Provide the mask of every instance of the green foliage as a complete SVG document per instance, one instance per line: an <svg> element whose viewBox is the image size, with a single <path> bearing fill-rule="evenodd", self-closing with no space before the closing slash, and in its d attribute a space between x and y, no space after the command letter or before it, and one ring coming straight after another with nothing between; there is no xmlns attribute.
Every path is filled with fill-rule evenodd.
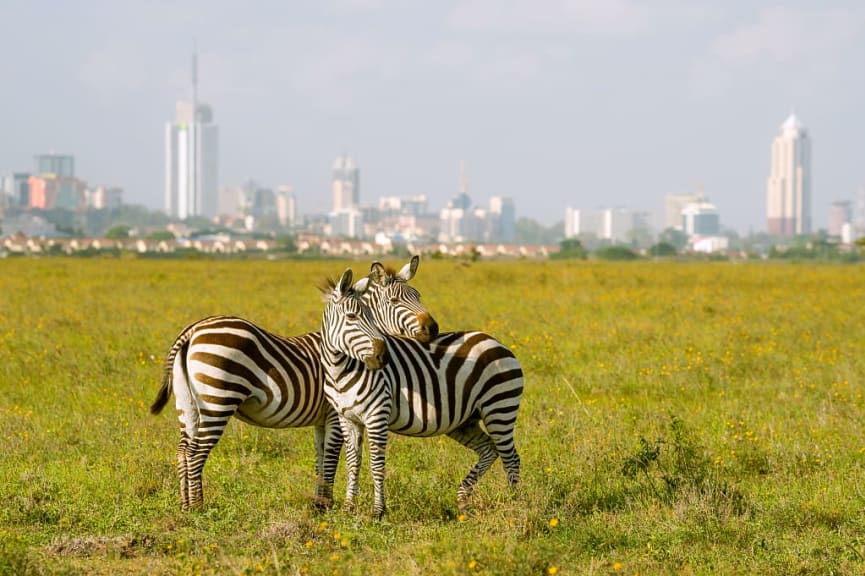
<svg viewBox="0 0 865 576"><path fill-rule="evenodd" d="M667 228L660 234L659 243L671 245L676 251L680 251L687 246L688 240L688 236L681 230L673 228Z"/></svg>
<svg viewBox="0 0 865 576"><path fill-rule="evenodd" d="M670 243L666 242L660 242L650 247L649 252L650 255L656 257L667 257L676 256L678 252L675 246Z"/></svg>
<svg viewBox="0 0 865 576"><path fill-rule="evenodd" d="M295 241L295 237L288 235L281 235L276 237L277 249L282 252L289 253L293 254L297 252L297 247Z"/></svg>
<svg viewBox="0 0 865 576"><path fill-rule="evenodd" d="M515 225L515 236L516 243L520 244L547 245L556 243L564 234L564 222L558 222L552 226L546 227L534 220L523 217L518 219Z"/></svg>
<svg viewBox="0 0 865 576"><path fill-rule="evenodd" d="M111 239L121 239L128 238L130 234L130 226L126 225L115 225L108 229L105 234L105 237Z"/></svg>
<svg viewBox="0 0 865 576"><path fill-rule="evenodd" d="M641 257L633 250L624 246L614 245L616 246L607 246L599 248L592 253L593 257L600 260L617 261L625 261L636 260Z"/></svg>
<svg viewBox="0 0 865 576"><path fill-rule="evenodd" d="M568 238L563 240L559 244L560 248L558 252L551 255L550 258L554 260L567 259L584 259L587 257L587 253L579 239L573 238Z"/></svg>
<svg viewBox="0 0 865 576"><path fill-rule="evenodd" d="M147 234L146 239L153 241L169 241L175 239L174 233L169 230L157 230Z"/></svg>
<svg viewBox="0 0 865 576"><path fill-rule="evenodd" d="M313 435L311 429L267 430L232 421L204 469L205 507L186 515L179 512L176 470L177 421L172 409L153 417L148 411L161 379L163 356L184 325L213 313L238 314L286 336L314 330L321 324L320 279L342 273L345 261L103 260L42 257L0 261L0 574L670 574L856 574L865 572L863 472L865 340L858 331L865 267L809 264L631 262L476 262L425 259L413 283L444 330L478 328L495 335L521 359L527 380L515 438L523 460L521 488L511 495L500 463L482 479L465 516L456 507L455 489L474 461L474 454L447 438L390 438L387 479L390 510L382 522L371 521L372 491L367 462L362 471L358 514L313 508ZM346 474L341 466L337 478L337 506L342 502ZM352 262L356 274L370 262Z"/></svg>

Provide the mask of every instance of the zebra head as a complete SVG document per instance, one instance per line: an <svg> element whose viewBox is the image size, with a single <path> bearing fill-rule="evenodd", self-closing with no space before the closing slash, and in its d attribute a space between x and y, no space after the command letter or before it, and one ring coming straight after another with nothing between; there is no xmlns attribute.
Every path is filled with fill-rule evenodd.
<svg viewBox="0 0 865 576"><path fill-rule="evenodd" d="M439 328L436 321L420 302L420 293L407 283L415 276L420 259L416 254L398 273L391 269L387 269L378 261L372 263L368 279L369 285L364 295L364 300L372 311L375 321L381 330L389 334L407 336L427 344L438 335Z"/></svg>
<svg viewBox="0 0 865 576"><path fill-rule="evenodd" d="M367 287L367 281L362 281L352 286L352 270L347 268L337 283L328 280L328 285L324 290L325 310L323 316L321 333L323 348L334 354L363 362L367 369L376 370L384 366L388 359L387 346L382 333L376 325L370 309L363 301L363 295Z"/></svg>

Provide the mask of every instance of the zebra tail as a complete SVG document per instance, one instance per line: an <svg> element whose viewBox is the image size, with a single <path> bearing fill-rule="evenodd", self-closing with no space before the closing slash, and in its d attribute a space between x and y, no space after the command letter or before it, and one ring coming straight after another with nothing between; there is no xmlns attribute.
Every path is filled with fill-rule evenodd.
<svg viewBox="0 0 865 576"><path fill-rule="evenodd" d="M179 335L169 351L164 362L162 384L159 390L156 398L150 408L151 414L155 415L159 414L167 403L172 393L173 372L174 362L177 354L185 349L188 342L191 338L195 331L196 323L189 326Z"/></svg>

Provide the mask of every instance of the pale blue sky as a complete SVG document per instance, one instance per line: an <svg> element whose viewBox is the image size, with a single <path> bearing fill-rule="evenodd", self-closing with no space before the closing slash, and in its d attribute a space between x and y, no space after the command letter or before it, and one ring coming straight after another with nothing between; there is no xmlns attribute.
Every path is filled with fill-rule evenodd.
<svg viewBox="0 0 865 576"><path fill-rule="evenodd" d="M220 131L220 184L237 185L252 177L264 185L294 184L301 212L327 211L331 162L344 151L354 156L361 168L361 201L372 204L378 196L427 194L436 211L456 193L460 159L467 162L472 200L484 206L491 195L513 196L518 214L550 224L563 218L565 207L621 206L654 211L659 222L665 193L703 190L721 210L722 224L743 231L765 229L765 198L771 140L792 108L812 135L814 221L826 228L831 201L854 198L865 182L865 3L857 1L523 0L416 1L412 0L326 0L318 2L121 1L0 0L0 174L31 169L33 154L52 150L76 155L77 174L89 182L123 186L127 201L161 208L163 189L163 129L173 116L175 100L188 97L192 41L199 47L200 98L212 105Z"/></svg>

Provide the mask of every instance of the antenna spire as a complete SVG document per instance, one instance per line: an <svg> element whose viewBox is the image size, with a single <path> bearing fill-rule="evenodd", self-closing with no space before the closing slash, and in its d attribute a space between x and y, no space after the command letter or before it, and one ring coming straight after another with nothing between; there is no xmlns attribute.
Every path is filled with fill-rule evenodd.
<svg viewBox="0 0 865 576"><path fill-rule="evenodd" d="M195 41L193 39L192 68L192 107L193 119L197 122L198 110L198 76L197 53L197 49Z"/></svg>

